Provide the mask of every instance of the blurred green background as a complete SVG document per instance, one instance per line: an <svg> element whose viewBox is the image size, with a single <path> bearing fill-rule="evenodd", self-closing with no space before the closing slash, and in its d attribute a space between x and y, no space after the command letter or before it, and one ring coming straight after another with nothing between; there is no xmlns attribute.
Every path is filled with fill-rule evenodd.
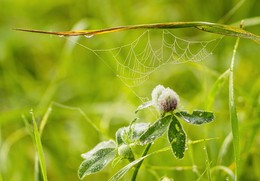
<svg viewBox="0 0 260 181"><path fill-rule="evenodd" d="M48 175L48 179L52 181L67 180L79 180L77 176L77 169L83 159L79 155L94 147L98 142L113 138L116 130L120 127L128 125L136 116L133 111L142 103L140 97L144 96L150 98L151 91L158 83L173 89L180 95L181 107L187 110L200 109L206 109L206 99L214 83L221 74L228 69L232 55L235 38L224 37L211 55L202 62L166 66L153 73L146 83L135 88L130 89L118 79L114 73L92 52L64 38L53 36L14 31L13 28L24 28L54 31L66 31L75 27L87 29L98 29L124 25L181 21L207 21L228 24L239 22L243 19L259 16L260 0L220 0L216 1L188 0L146 0L140 1L94 0L72 0L41 1L35 0L0 0L0 25L0 180L9 181L15 181L34 180L35 146L25 127L22 115L31 120L29 112L32 108L36 117L39 122L52 102L57 102L63 105L79 108L84 111L91 121L102 129L103 135L94 130L78 110L57 106L52 106L52 110L42 137ZM184 159L176 160L169 151L146 159L137 179L157 180L165 176L178 180L208 180L205 173L206 163L205 146L207 149L211 168L222 165L234 170L234 163L228 107L228 80L217 96L210 110L214 112L216 117L215 121L207 125L199 126L194 126L182 123L189 140L198 140L208 138L217 138L217 139L188 146ZM241 166L240 174L241 180L248 180L253 181L260 180L260 154L259 150L260 142L259 128L260 124L260 75L259 71L260 63L260 52L259 45L254 42L242 39L239 44L236 60L234 81L240 132ZM113 168L109 166L100 173L85 178L85 180L107 180L118 170L128 162L124 161ZM182 38L190 38L194 40L194 36L206 36L205 40L213 39L214 35L192 29L186 30L172 30ZM100 41L94 37L91 39L97 50L104 41L114 47L126 44L123 38L119 40L103 36ZM155 120L155 116L149 111L145 111L138 115L142 121L149 122ZM225 180L228 176L225 171L212 171L212 180ZM151 152L157 149L167 146L167 140L163 137L151 148ZM259 35L260 29L260 24L245 29ZM241 6L228 16L228 12L240 2ZM86 46L92 46L84 36L80 41ZM133 40L137 38L126 33L125 38ZM129 181L131 173L124 178ZM112 59L106 61L114 63Z"/></svg>

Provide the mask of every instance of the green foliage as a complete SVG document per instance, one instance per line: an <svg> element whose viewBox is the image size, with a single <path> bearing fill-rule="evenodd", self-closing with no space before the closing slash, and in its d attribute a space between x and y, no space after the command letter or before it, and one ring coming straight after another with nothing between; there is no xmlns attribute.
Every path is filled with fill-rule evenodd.
<svg viewBox="0 0 260 181"><path fill-rule="evenodd" d="M78 175L80 179L82 179L86 176L100 171L112 161L116 155L116 145L114 141L110 140L111 141L105 141L100 143L94 148L90 151L84 154L82 154L82 157L85 159L81 164L78 170Z"/></svg>
<svg viewBox="0 0 260 181"><path fill-rule="evenodd" d="M140 140L140 144L143 145L150 143L154 141L158 138L164 134L168 127L171 121L171 115L169 115L167 116L162 118L154 122L141 136L139 140Z"/></svg>
<svg viewBox="0 0 260 181"><path fill-rule="evenodd" d="M230 70L229 91L229 101L230 119L231 124L233 139L234 154L235 160L235 180L238 180L239 174L239 162L240 158L239 139L239 132L238 119L237 115L235 99L234 92L234 83L233 76L235 57L236 53L239 43L239 39L240 41L239 37L236 42L233 50L233 54L230 66Z"/></svg>
<svg viewBox="0 0 260 181"><path fill-rule="evenodd" d="M184 157L184 152L186 148L186 134L183 129L181 125L178 120L177 120L175 116L172 116L172 120L168 129L168 140L171 146L173 153L177 159L180 159Z"/></svg>
<svg viewBox="0 0 260 181"><path fill-rule="evenodd" d="M41 135L37 125L33 111L32 109L30 112L32 116L32 122L33 126L32 129L25 117L24 119L25 123L27 130L28 128L29 133L32 137L33 141L35 145L35 148L37 153L35 156L35 163L36 171L35 176L37 181L40 180L46 181L48 180L47 177L46 165L45 162L44 153L41 140Z"/></svg>
<svg viewBox="0 0 260 181"><path fill-rule="evenodd" d="M171 151L166 134L155 140L146 156L141 155L145 146L133 145L148 127L148 123L158 119L152 108L146 111L139 111L136 124L142 123L146 124L137 136L120 144L132 150L135 160L127 164L129 159L115 156L119 161L107 166L99 173L88 175L85 180L107 180L117 173L125 173L124 178L129 180L137 165L144 159L136 180L159 180L164 177L174 180L208 180L208 171L212 181L235 180L235 157L240 158L237 180L260 180L260 157L258 153L259 142L260 114L259 102L260 78L259 44L247 39L241 39L237 49L233 72L233 85L237 122L233 114L231 127L229 103L229 91L230 61L236 38L217 35L193 28L170 30L174 35L180 38L179 41L202 41L208 41L216 38L219 40L212 53L202 61L176 64L166 64L153 71L145 83L137 87L126 87L115 72L111 71L106 64L113 65L115 59L105 53L103 61L92 52L78 44L97 49L120 47L132 42L142 34L144 30L138 30L95 36L91 38L81 37L73 38L17 32L12 29L17 28L39 29L49 31L64 31L86 29L90 30L129 25L175 22L207 21L239 28L243 19L244 30L259 36L260 29L259 0L203 1L203 5L197 1L182 1L156 0L134 1L96 0L94 4L92 0L34 1L21 0L17 1L1 0L0 25L0 180L30 181L43 178L38 153L36 147L32 121L29 112L33 108L41 145L44 153L46 171L48 179L58 181L79 179L77 169L82 161L80 154L95 147L101 141L114 139L117 130L131 123L136 107L146 101L146 97L155 85L162 84L175 89L181 96L180 110L185 110L191 115L194 108L214 112L215 121L202 126L195 126L182 120L175 114L187 135L185 155L181 160L175 159ZM154 36L162 30L150 30L152 40L161 43L161 36ZM233 132L239 137L239 144L233 145ZM123 51L116 56L123 59L127 57L128 53ZM135 46L135 50L144 50L145 46ZM22 114L28 121L26 127L21 116ZM60 104L51 104L52 100ZM236 122L240 129L236 129ZM206 157L204 146L208 154Z"/></svg>
<svg viewBox="0 0 260 181"><path fill-rule="evenodd" d="M212 112L209 112L196 110L191 113L193 114L188 114L188 113L183 111L176 113L176 117L177 116L181 118L187 122L193 124L202 124L213 121L214 120L214 116Z"/></svg>
<svg viewBox="0 0 260 181"><path fill-rule="evenodd" d="M140 136L144 134L144 133L147 129L149 125L146 123L134 123L127 127L120 128L116 133L116 141L119 146L123 144L128 144L135 143L140 137Z"/></svg>
<svg viewBox="0 0 260 181"><path fill-rule="evenodd" d="M85 159L80 165L78 171L79 178L82 179L86 176L101 171L109 163L116 157L116 148L120 158L127 159L131 162L114 175L111 179L116 181L123 177L135 164L136 166L134 174L133 172L132 180L135 181L139 170L143 161L148 153L152 143L160 137L168 130L168 141L174 154L177 159L180 159L184 157L184 153L186 149L186 134L183 129L180 123L174 115L177 115L184 120L189 123L194 124L202 124L210 122L214 119L214 114L209 112L203 111L193 111L192 115L186 112L182 111L174 113L173 112L169 115L162 114L161 118L157 120L149 126L145 123L136 123L135 124L136 120L132 121L130 125L126 127L119 128L116 133L116 142L112 141L112 140L99 143L95 148L94 148L81 156ZM131 147L138 145L147 145L143 153L141 158L135 159L134 153ZM148 107L143 104L137 108L140 110ZM153 89L157 92L158 88L165 88L160 85ZM160 101L164 102L165 100L169 100L169 97L165 96L163 101L161 98ZM173 91L169 91L176 96L179 96ZM175 100L176 97L171 97ZM157 106L152 104L148 103L150 105ZM152 97L153 97L154 92L153 90ZM158 98L159 96L155 96Z"/></svg>

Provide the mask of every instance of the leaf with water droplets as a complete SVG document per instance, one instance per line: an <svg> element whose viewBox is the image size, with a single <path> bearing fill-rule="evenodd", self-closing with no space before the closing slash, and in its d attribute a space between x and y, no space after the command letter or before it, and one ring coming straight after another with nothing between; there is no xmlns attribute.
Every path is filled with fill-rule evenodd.
<svg viewBox="0 0 260 181"><path fill-rule="evenodd" d="M171 121L171 119L172 115L168 115L168 116L161 118L154 123L143 133L139 139L141 145L144 145L152 142L164 134L165 131L167 131L167 129Z"/></svg>
<svg viewBox="0 0 260 181"><path fill-rule="evenodd" d="M151 106L153 105L153 102L151 101L147 101L149 102L146 102L140 105L135 112L136 113L141 110Z"/></svg>
<svg viewBox="0 0 260 181"><path fill-rule="evenodd" d="M190 114L184 111L179 112L178 111L175 115L179 117L185 121L192 124L201 124L208 123L214 120L214 114L211 112L204 111L198 110L195 111L193 111L192 114Z"/></svg>
<svg viewBox="0 0 260 181"><path fill-rule="evenodd" d="M184 157L184 153L186 148L186 134L183 129L180 123L175 116L172 116L172 120L168 129L168 140L171 146L173 153L177 159L180 159Z"/></svg>
<svg viewBox="0 0 260 181"><path fill-rule="evenodd" d="M129 126L120 128L118 130L116 133L116 141L119 146L123 144L129 144L133 143L137 140L138 140L141 135L148 129L149 125L150 124L146 123L141 122L139 123L135 123Z"/></svg>
<svg viewBox="0 0 260 181"><path fill-rule="evenodd" d="M105 141L100 143L93 148L93 149L86 153L81 155L85 160L82 162L78 170L78 175L81 180L86 176L100 171L112 161L116 155L116 147L117 147L116 143L112 140L108 141Z"/></svg>

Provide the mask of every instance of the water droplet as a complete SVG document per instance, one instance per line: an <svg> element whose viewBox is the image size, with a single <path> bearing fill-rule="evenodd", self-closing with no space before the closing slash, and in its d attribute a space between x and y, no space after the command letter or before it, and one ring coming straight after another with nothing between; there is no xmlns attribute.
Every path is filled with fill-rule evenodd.
<svg viewBox="0 0 260 181"><path fill-rule="evenodd" d="M60 37L64 37L64 35L57 35Z"/></svg>
<svg viewBox="0 0 260 181"><path fill-rule="evenodd" d="M95 35L91 34L89 35L83 35L87 38L91 38Z"/></svg>
<svg viewBox="0 0 260 181"><path fill-rule="evenodd" d="M104 160L103 164L105 165L107 162L107 160Z"/></svg>
<svg viewBox="0 0 260 181"><path fill-rule="evenodd" d="M192 169L196 174L197 168L197 166L195 164L192 168Z"/></svg>

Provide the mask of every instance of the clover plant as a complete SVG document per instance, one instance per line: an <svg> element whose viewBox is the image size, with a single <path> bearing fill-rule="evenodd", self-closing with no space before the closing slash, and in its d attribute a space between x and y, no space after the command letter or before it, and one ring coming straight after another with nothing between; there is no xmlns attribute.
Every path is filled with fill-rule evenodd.
<svg viewBox="0 0 260 181"><path fill-rule="evenodd" d="M177 111L180 100L178 94L170 88L166 88L161 85L157 85L151 93L152 100L142 104L138 107L136 112L152 106L156 108L160 114L160 117L152 123L132 121L129 126L123 127L118 129L115 135L115 140L104 141L98 144L91 150L81 155L84 160L79 167L78 172L79 179L82 179L88 175L99 172L111 162L116 159L129 159L130 164L125 167L115 174L110 180L118 180L135 165L135 170L132 177L132 181L136 179L140 167L152 144L165 133L167 134L167 138L173 154L177 159L181 159L184 157L184 153L186 149L186 144L187 136L179 120L187 121L187 123L199 125L213 121L214 117L213 113L201 110L194 110L191 114L185 111ZM132 148L135 146L146 146L143 153L142 158L135 158L134 150Z"/></svg>

